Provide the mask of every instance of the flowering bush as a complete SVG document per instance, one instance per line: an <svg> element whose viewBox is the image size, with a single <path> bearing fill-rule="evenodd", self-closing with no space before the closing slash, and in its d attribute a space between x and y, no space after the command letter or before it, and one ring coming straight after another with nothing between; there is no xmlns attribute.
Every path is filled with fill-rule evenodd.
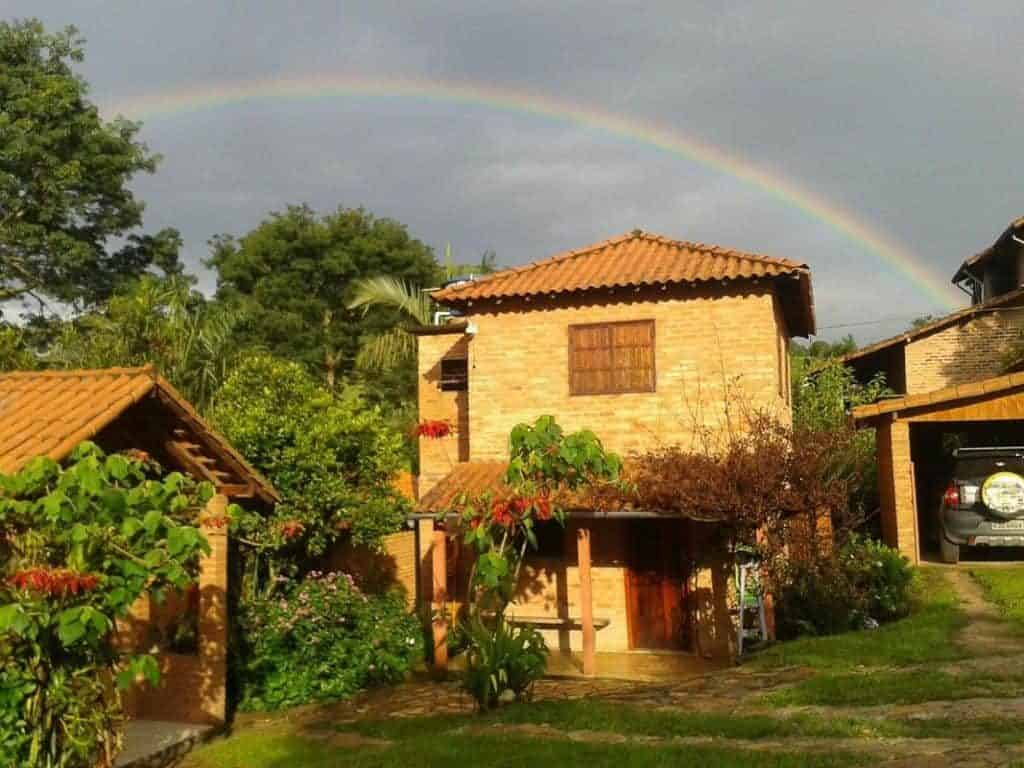
<svg viewBox="0 0 1024 768"><path fill-rule="evenodd" d="M510 433L510 464L505 477L506 490L497 497L489 494L463 499L460 522L464 531L464 541L476 550L478 557L471 586L474 603L500 614L512 598L520 565L528 548L536 546L535 523L554 519L564 524L566 512L562 502L576 492L600 485L615 486L622 466L621 459L614 453L606 452L595 434L586 429L566 435L552 416L542 416L533 424L519 424Z"/></svg>
<svg viewBox="0 0 1024 768"><path fill-rule="evenodd" d="M122 656L110 642L115 620L126 615L133 602L144 593L189 586L196 558L209 547L192 521L213 490L207 485L196 485L178 473L154 478L152 464L122 455L106 455L94 445L85 442L76 449L66 467L39 457L15 475L0 476L0 764L68 768L108 766L119 748L120 687L128 687L142 674L155 683L159 670L152 656Z"/></svg>
<svg viewBox="0 0 1024 768"><path fill-rule="evenodd" d="M417 619L407 612L403 595L398 591L380 595L364 595L347 574L311 572L303 581L288 585L283 582L279 596L253 599L242 606L240 619L241 661L242 707L250 709L273 709L348 696L369 685L399 681L422 658L423 646L422 630Z"/></svg>
<svg viewBox="0 0 1024 768"><path fill-rule="evenodd" d="M778 633L783 638L806 634L821 635L859 629L906 616L910 612L912 572L909 562L895 550L869 539L853 536L838 550L826 556L791 561L779 576L777 594Z"/></svg>

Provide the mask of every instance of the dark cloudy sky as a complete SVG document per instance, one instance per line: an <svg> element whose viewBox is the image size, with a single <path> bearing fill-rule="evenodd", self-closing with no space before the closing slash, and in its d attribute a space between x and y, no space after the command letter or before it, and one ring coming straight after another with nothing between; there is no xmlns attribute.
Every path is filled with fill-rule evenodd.
<svg viewBox="0 0 1024 768"><path fill-rule="evenodd" d="M804 189L809 195L854 216L910 253L939 280L948 280L959 261L989 244L1011 219L1024 213L1024 168L1018 151L1024 108L1020 60L1024 6L1019 0L966 3L900 2L596 2L484 0L418 2L309 0L242 2L210 0L0 0L2 17L37 16L52 28L73 22L89 40L83 71L99 104L123 104L164 92L269 78L411 78L523 91L650 123L697 138ZM441 250L447 240L463 262L493 248L504 265L518 264L639 227L682 239L707 241L805 261L812 266L822 336L833 337L851 330L863 341L897 332L915 315L945 311L938 299L863 243L759 187L647 144L567 121L439 99L335 94L321 98L263 99L146 119L141 136L164 160L157 174L135 184L147 204L147 227L175 226L184 233L187 260L199 271L210 235L245 232L270 211L303 201L320 210L359 205L407 223L413 235Z"/></svg>

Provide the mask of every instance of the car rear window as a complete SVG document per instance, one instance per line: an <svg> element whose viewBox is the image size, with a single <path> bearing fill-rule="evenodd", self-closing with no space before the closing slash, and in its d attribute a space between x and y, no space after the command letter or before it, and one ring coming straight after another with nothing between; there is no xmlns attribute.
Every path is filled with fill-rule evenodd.
<svg viewBox="0 0 1024 768"><path fill-rule="evenodd" d="M971 478L984 478L996 471L1010 471L1024 474L1024 451L997 450L988 452L976 452L958 451L956 457L955 476L962 479Z"/></svg>

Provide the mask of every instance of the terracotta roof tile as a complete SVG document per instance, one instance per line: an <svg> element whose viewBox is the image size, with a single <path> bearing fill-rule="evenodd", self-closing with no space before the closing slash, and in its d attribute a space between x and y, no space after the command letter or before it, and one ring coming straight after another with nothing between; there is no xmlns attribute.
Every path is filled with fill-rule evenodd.
<svg viewBox="0 0 1024 768"><path fill-rule="evenodd" d="M147 396L155 395L193 425L224 456L228 457L256 486L264 498L277 500L277 491L231 447L226 440L204 422L187 401L149 365L141 368L116 368L97 370L18 372L0 374L0 473L15 472L36 456L44 455L55 460L62 460L82 441L93 437L114 421L132 405Z"/></svg>
<svg viewBox="0 0 1024 768"><path fill-rule="evenodd" d="M55 459L64 458L77 443L94 436L132 404L150 392L155 385L156 373L149 367L134 369L109 369L100 371L18 372L0 375L0 472L16 471L34 456L45 455Z"/></svg>
<svg viewBox="0 0 1024 768"><path fill-rule="evenodd" d="M440 481L421 498L417 506L418 511L426 513L447 513L456 508L463 495L472 498L488 491L498 493L506 488L503 480L508 464L503 461L472 461L455 464L451 472Z"/></svg>
<svg viewBox="0 0 1024 768"><path fill-rule="evenodd" d="M444 304L480 299L528 296L605 288L684 283L715 282L808 275L807 264L705 244L675 240L637 230L631 233L525 265L504 270L470 282L447 287L435 293L433 297Z"/></svg>

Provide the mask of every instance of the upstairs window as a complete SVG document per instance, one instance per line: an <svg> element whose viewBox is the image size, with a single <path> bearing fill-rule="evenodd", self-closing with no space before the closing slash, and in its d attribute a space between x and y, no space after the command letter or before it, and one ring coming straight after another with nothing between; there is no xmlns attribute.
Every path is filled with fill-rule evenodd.
<svg viewBox="0 0 1024 768"><path fill-rule="evenodd" d="M591 395L654 392L656 388L655 349L655 328L653 320L579 325L569 326L569 374L571 395Z"/></svg>
<svg viewBox="0 0 1024 768"><path fill-rule="evenodd" d="M441 359L441 374L440 387L442 391L466 391L468 388L468 363L466 359L453 359Z"/></svg>

